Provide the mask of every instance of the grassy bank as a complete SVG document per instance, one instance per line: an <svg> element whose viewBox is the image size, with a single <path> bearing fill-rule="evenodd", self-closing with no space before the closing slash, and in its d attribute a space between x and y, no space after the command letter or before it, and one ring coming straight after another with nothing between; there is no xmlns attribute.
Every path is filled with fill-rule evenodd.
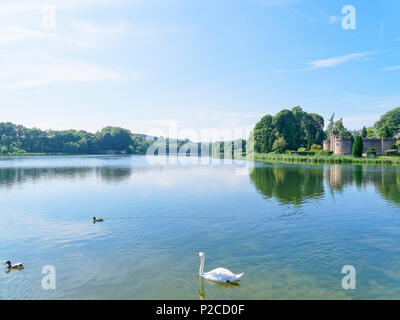
<svg viewBox="0 0 400 320"><path fill-rule="evenodd" d="M384 156L373 158L358 158L351 156L318 156L320 155L308 156L289 155L281 154L262 154L256 153L254 157L254 161L259 162L268 162L275 161L287 163L301 163L342 164L359 164L382 165L400 165L400 157L388 157Z"/></svg>

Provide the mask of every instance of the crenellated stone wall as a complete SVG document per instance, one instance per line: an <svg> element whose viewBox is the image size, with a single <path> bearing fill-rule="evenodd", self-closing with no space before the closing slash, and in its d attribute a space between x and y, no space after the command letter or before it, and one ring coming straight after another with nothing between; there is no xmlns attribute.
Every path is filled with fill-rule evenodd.
<svg viewBox="0 0 400 320"><path fill-rule="evenodd" d="M351 138L345 138L334 134L329 134L328 139L323 142L323 150L333 150L335 155L348 155L352 154L352 148L354 140ZM392 149L398 139L392 138L363 138L363 152L366 152L368 150L375 150L378 155L384 155L386 150Z"/></svg>
<svg viewBox="0 0 400 320"><path fill-rule="evenodd" d="M339 137L335 140L334 145L335 143L335 154L343 155L352 154L353 139L351 138L345 138Z"/></svg>
<svg viewBox="0 0 400 320"><path fill-rule="evenodd" d="M331 149L330 140L328 139L326 140L324 140L323 143L323 150L333 150Z"/></svg>

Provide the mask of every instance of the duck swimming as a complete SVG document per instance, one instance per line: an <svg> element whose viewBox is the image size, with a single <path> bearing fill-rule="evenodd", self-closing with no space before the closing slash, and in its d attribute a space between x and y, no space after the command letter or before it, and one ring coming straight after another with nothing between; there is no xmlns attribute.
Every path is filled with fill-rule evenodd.
<svg viewBox="0 0 400 320"><path fill-rule="evenodd" d="M97 222L104 222L104 219L103 218L99 218L93 217L93 221L94 223Z"/></svg>
<svg viewBox="0 0 400 320"><path fill-rule="evenodd" d="M205 273L204 270L205 253L201 252L196 257L201 259L199 272L199 276L211 281L228 283L235 284L234 282L240 281L239 280L239 278L243 276L244 273L236 274L232 273L230 270L223 268L217 268L211 271Z"/></svg>
<svg viewBox="0 0 400 320"><path fill-rule="evenodd" d="M4 264L6 264L8 269L19 269L24 267L24 263L18 263L12 264L10 263L12 262L8 261Z"/></svg>

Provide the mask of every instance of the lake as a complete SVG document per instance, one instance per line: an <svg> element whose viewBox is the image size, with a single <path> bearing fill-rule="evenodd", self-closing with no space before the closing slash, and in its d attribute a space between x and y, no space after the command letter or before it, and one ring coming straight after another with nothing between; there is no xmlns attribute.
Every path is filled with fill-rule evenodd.
<svg viewBox="0 0 400 320"><path fill-rule="evenodd" d="M33 157L0 158L0 299L383 299L400 299L400 167L255 164L255 168L247 168L243 162L221 163L166 164L150 162L143 156L39 156ZM195 257L200 250L206 253L205 271L224 266L236 273L245 272L239 286L199 281L199 260ZM356 273L356 290L342 289L342 268L346 265L354 266ZM42 289L42 268L47 265L54 266L56 273L56 290ZM25 262L25 269L7 272L4 262ZM105 218L103 223L92 223L92 216ZM238 168L248 170L238 174Z"/></svg>

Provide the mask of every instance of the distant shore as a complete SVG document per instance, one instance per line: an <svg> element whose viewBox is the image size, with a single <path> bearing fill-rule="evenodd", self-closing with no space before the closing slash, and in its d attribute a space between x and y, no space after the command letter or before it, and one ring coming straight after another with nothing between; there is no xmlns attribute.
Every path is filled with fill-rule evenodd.
<svg viewBox="0 0 400 320"><path fill-rule="evenodd" d="M131 155L144 155L142 154L114 154L100 153L96 154L82 153L8 153L6 154L0 154L0 158L3 157L13 157L32 156L90 156L109 155L118 155L122 156Z"/></svg>
<svg viewBox="0 0 400 320"><path fill-rule="evenodd" d="M381 156L374 158L358 158L351 156L323 156L319 155L309 156L292 155L282 154L276 154L272 153L268 154L256 153L251 161L264 163L267 162L296 163L325 164L353 164L358 165L362 164L369 165L400 165L400 157L390 156ZM31 156L71 156L108 155L106 154L84 154L52 153L11 153L0 155L0 158ZM236 160L250 160L249 157L243 156L239 156Z"/></svg>
<svg viewBox="0 0 400 320"><path fill-rule="evenodd" d="M89 155L87 154L77 154L59 153L8 153L6 154L0 154L0 157L13 157L32 156L63 156L80 155Z"/></svg>

